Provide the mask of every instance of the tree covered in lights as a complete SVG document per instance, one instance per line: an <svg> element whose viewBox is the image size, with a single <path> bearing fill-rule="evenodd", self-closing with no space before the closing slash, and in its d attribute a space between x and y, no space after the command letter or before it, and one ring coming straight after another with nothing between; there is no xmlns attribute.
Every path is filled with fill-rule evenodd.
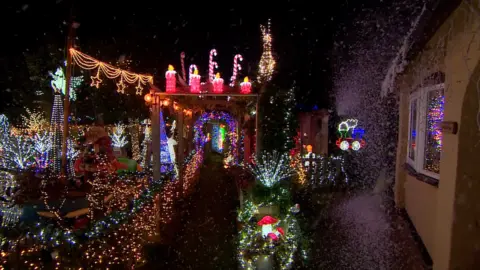
<svg viewBox="0 0 480 270"><path fill-rule="evenodd" d="M274 85L268 86L264 94L266 97L262 100L263 104L262 121L261 119L263 133L262 140L263 149L269 151L274 151L287 152L294 147L294 137L295 137L298 124L296 113L295 87L294 86L289 89L283 89Z"/></svg>
<svg viewBox="0 0 480 270"><path fill-rule="evenodd" d="M52 148L53 142L52 137L50 132L46 131L40 131L42 132L38 132L33 136L34 144L34 148L36 152L36 155L37 163L41 168L45 168L48 164L48 155Z"/></svg>
<svg viewBox="0 0 480 270"><path fill-rule="evenodd" d="M9 135L6 140L1 142L2 154L0 158L7 168L11 170L25 170L34 164L35 150L33 145L33 141L27 136L19 135Z"/></svg>
<svg viewBox="0 0 480 270"><path fill-rule="evenodd" d="M120 123L116 123L115 126L114 131L110 136L112 140L112 145L115 147L121 148L126 146L128 143L126 133L125 135L126 126Z"/></svg>
<svg viewBox="0 0 480 270"><path fill-rule="evenodd" d="M48 123L44 116L42 112L34 111L36 110L31 110L27 108L26 110L27 114L28 115L21 115L22 121L26 129L29 134L34 134L44 128L47 124Z"/></svg>

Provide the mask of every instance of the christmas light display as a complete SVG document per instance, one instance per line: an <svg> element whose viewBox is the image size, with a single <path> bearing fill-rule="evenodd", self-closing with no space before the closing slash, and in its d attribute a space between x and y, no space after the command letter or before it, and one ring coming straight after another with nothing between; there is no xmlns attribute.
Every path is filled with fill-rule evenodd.
<svg viewBox="0 0 480 270"><path fill-rule="evenodd" d="M436 90L438 91L429 91L427 98L428 101L427 106L427 110L426 133L425 148L424 159L425 157L424 168L427 170L436 173L440 173L440 158L442 149L442 145L443 133L441 127L441 123L444 117L444 109L445 99L442 91Z"/></svg>
<svg viewBox="0 0 480 270"><path fill-rule="evenodd" d="M41 168L46 168L48 164L48 153L51 151L53 144L51 133L47 131L42 131L44 132L37 132L34 136L33 138L34 142L34 148L37 153L37 165Z"/></svg>
<svg viewBox="0 0 480 270"><path fill-rule="evenodd" d="M64 96L65 94L65 85L66 83L63 68L59 67L58 67L55 73L49 72L49 74L52 78L51 82L51 86L55 93L56 92L61 92ZM72 76L70 81L70 85L69 94L70 100L75 101L76 99L76 90L83 82L83 76Z"/></svg>
<svg viewBox="0 0 480 270"><path fill-rule="evenodd" d="M243 82L240 85L241 89L241 93L244 94L249 94L251 93L251 89L252 85L249 81L248 77L245 77Z"/></svg>
<svg viewBox="0 0 480 270"><path fill-rule="evenodd" d="M174 138L176 125L176 121L174 120L171 126L170 133L171 131L171 135L167 140L168 149L170 158L170 162L173 164L175 172L175 175L178 175L178 168L176 164L176 158L174 146L177 145L177 141Z"/></svg>
<svg viewBox="0 0 480 270"><path fill-rule="evenodd" d="M214 49L213 48L210 52L209 57L209 82L213 82L213 81L215 78L215 68L218 68L218 63L214 61L213 57L217 56L217 51Z"/></svg>
<svg viewBox="0 0 480 270"><path fill-rule="evenodd" d="M67 166L67 171L69 176L72 177L74 176L74 163L80 153L80 151L75 148L76 143L74 142L72 138L68 138L67 141L67 152L66 154L68 163Z"/></svg>
<svg viewBox="0 0 480 270"><path fill-rule="evenodd" d="M125 133L126 127L126 126L120 123L116 123L118 124L115 124L114 131L110 136L112 140L112 145L115 147L120 148L125 147L128 143L128 141Z"/></svg>
<svg viewBox="0 0 480 270"><path fill-rule="evenodd" d="M182 77L184 81L186 81L186 77L185 66L184 62L185 58L185 52L181 52L181 61Z"/></svg>
<svg viewBox="0 0 480 270"><path fill-rule="evenodd" d="M29 136L17 135L11 135L6 142L2 142L2 153L1 157L2 161L6 166L8 168L16 170L24 170L28 168L34 164L34 160L35 152L32 141Z"/></svg>
<svg viewBox="0 0 480 270"><path fill-rule="evenodd" d="M238 54L234 56L233 71L232 77L231 77L230 81L230 85L232 88L235 84L236 78L238 73L242 68L239 62L239 61L243 61L243 57L239 54Z"/></svg>
<svg viewBox="0 0 480 270"><path fill-rule="evenodd" d="M61 95L57 92L54 96L54 100L51 118L50 127L50 132L52 136L52 152L49 156L52 158L53 164L52 168L54 172L59 173L61 169L61 154L62 148L63 126L63 104Z"/></svg>
<svg viewBox="0 0 480 270"><path fill-rule="evenodd" d="M263 46L263 52L260 60L257 80L261 83L265 83L271 80L274 70L276 64L272 54L272 37L270 31L270 19L266 27L262 25L261 27Z"/></svg>
<svg viewBox="0 0 480 270"><path fill-rule="evenodd" d="M202 149L204 145L207 141L207 136L203 130L203 126L210 121L223 121L226 123L227 131L228 136L227 137L230 144L230 150L228 156L234 157L232 162L235 163L237 162L237 145L238 135L236 132L236 122L234 118L229 114L225 112L217 111L203 113L195 123L194 128L194 140L196 145L196 149Z"/></svg>
<svg viewBox="0 0 480 270"><path fill-rule="evenodd" d="M282 157L286 160L288 156L282 155L264 153L264 160L274 160L269 162L260 162L254 159L254 165L250 168L254 173L256 180L263 185L255 185L239 210L237 219L240 224L238 247L238 258L241 269L258 269L264 267L271 269L292 269L296 256L300 255L305 261L307 257L307 241L302 236L301 229L295 216L299 211L299 204L293 205L290 200L290 192L280 184L280 179L285 179L294 176L294 169L286 162L281 162ZM266 175L270 175L274 180L266 180ZM253 166L260 166L265 169L255 168ZM258 188L262 191L254 191ZM269 194L264 196L258 194Z"/></svg>
<svg viewBox="0 0 480 270"><path fill-rule="evenodd" d="M144 168L148 168L146 167L150 166L150 155L149 153L150 149L149 149L151 142L151 127L147 124L144 129L144 138L142 144L142 150L141 159L142 157L141 166Z"/></svg>
<svg viewBox="0 0 480 270"><path fill-rule="evenodd" d="M217 73L215 76L215 78L212 83L213 83L213 92L216 93L221 93L223 92L224 80L220 77L220 73Z"/></svg>
<svg viewBox="0 0 480 270"><path fill-rule="evenodd" d="M173 66L169 64L168 69L165 75L166 81L166 92L168 93L172 93L176 92L176 71L175 71Z"/></svg>
<svg viewBox="0 0 480 270"><path fill-rule="evenodd" d="M364 147L366 143L362 137L364 133L364 129L360 129L356 135L356 128L358 124L358 119L350 119L341 122L338 127L338 131L341 137L337 139L336 144L341 150L346 151L350 149L357 151Z"/></svg>
<svg viewBox="0 0 480 270"><path fill-rule="evenodd" d="M343 155L337 156L328 156L316 155L312 153L312 155L307 155L301 159L304 161L300 161L300 167L297 167L297 173L301 172L300 168L303 168L304 173L305 177L308 181L308 184L312 184L316 186L323 185L333 185L341 183L343 180L346 184L350 180L346 172L345 167L345 159ZM299 177L302 175L298 173Z"/></svg>
<svg viewBox="0 0 480 270"><path fill-rule="evenodd" d="M199 150L195 151L190 161L186 166L184 174L184 177L183 190L188 194L195 185L198 179L199 175L199 168L203 161L204 152L203 149L197 149Z"/></svg>
<svg viewBox="0 0 480 270"><path fill-rule="evenodd" d="M293 156L291 164L292 169L294 169L296 174L297 174L298 183L302 185L304 185L306 181L307 175L306 177L305 169L302 163L302 159L300 153L298 153Z"/></svg>
<svg viewBox="0 0 480 270"><path fill-rule="evenodd" d="M168 136L167 138L165 127L165 123L162 111L160 111L160 154L161 170L162 172L166 172L168 170L172 169L173 162L172 161L170 157L170 153L168 143Z"/></svg>
<svg viewBox="0 0 480 270"><path fill-rule="evenodd" d="M110 189L113 194L112 199L105 204L109 208L105 217L92 221L85 226L71 229L60 226L54 226L50 223L43 224L44 221L34 224L25 228L24 236L17 239L6 240L6 244L10 247L8 253L30 254L33 256L24 256L20 262L27 268L42 264L39 252L46 249L53 250L52 255L54 264L58 266L63 263L62 258L71 263L72 250L78 250L81 257L75 258L76 261L81 261L81 265L86 265L93 268L98 267L104 269L119 266L133 268L146 261L142 255L142 246L146 244L149 237L155 234L156 226L156 213L160 210L154 207L154 203L165 180L164 176L158 181L154 181L150 178L136 174L123 176ZM35 239L32 246L26 248L20 244L29 239ZM86 219L81 217L76 220ZM2 254L3 257L10 254ZM65 219L60 216L61 220Z"/></svg>
<svg viewBox="0 0 480 270"><path fill-rule="evenodd" d="M281 154L276 151L272 152L273 153L264 152L260 158L254 157L253 164L248 167L251 171L260 182L267 187L271 187L276 184L280 182L282 179L286 179L294 174L294 170L289 165L290 160L288 154Z"/></svg>
<svg viewBox="0 0 480 270"><path fill-rule="evenodd" d="M8 135L10 132L10 127L8 118L3 114L1 114L0 117L0 134L1 136Z"/></svg>
<svg viewBox="0 0 480 270"><path fill-rule="evenodd" d="M223 124L215 124L214 126L213 124L212 137L212 149L218 153L222 153L224 148L224 144L226 136L226 132L225 127Z"/></svg>
<svg viewBox="0 0 480 270"><path fill-rule="evenodd" d="M288 90L288 91L284 100L285 108L285 117L286 121L284 126L283 127L283 134L285 135L285 139L283 147L283 151L287 151L294 147L294 145L293 136L289 133L291 133L291 119L294 117L293 113L293 109L296 105L295 100L294 86Z"/></svg>
<svg viewBox="0 0 480 270"><path fill-rule="evenodd" d="M137 84L136 89L136 95L142 95L142 91L145 85L149 84L147 83L153 84L153 77L148 75L137 74L117 68L111 65L99 61L94 58L72 48L69 49L70 53L72 56L72 61L83 69L88 70L92 70L97 69L96 75L91 77L92 81L90 85L99 88L99 86L102 81L100 77L102 74L109 79L113 79L120 78L120 82L117 85L117 89L120 93L124 93L125 83L132 85L133 84Z"/></svg>
<svg viewBox="0 0 480 270"><path fill-rule="evenodd" d="M137 119L133 121L130 121L131 123L129 127L130 132L131 136L132 144L132 159L136 161L139 161L141 157L140 154L140 150L139 131L139 126L138 119Z"/></svg>
<svg viewBox="0 0 480 270"><path fill-rule="evenodd" d="M190 73L189 78L190 92L193 93L200 93L201 76L199 75L198 74L198 70L195 65L192 65L190 68L194 67L193 73Z"/></svg>
<svg viewBox="0 0 480 270"><path fill-rule="evenodd" d="M26 110L27 114L28 115L21 115L22 120L24 127L25 125L25 130L28 134L32 134L32 135L38 132L47 126L47 122L45 118L44 117L43 113L35 111L32 111L27 108Z"/></svg>
<svg viewBox="0 0 480 270"><path fill-rule="evenodd" d="M22 213L22 208L16 205L13 205L13 201L14 191L18 186L16 181L14 177L10 172L0 171L0 213L2 216L2 222L1 226L3 227L12 226L16 225Z"/></svg>

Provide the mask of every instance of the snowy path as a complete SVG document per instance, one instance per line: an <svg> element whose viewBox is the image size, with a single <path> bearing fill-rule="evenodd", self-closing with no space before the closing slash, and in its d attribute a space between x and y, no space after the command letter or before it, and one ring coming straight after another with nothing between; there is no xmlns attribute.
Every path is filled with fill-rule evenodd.
<svg viewBox="0 0 480 270"><path fill-rule="evenodd" d="M359 270L363 269L414 270L426 269L419 250L409 230L407 222L394 211L393 206L388 200L379 195L366 194L356 195L336 201L327 212L327 216L322 218L316 227L315 240L313 247L315 269L352 269Z"/></svg>

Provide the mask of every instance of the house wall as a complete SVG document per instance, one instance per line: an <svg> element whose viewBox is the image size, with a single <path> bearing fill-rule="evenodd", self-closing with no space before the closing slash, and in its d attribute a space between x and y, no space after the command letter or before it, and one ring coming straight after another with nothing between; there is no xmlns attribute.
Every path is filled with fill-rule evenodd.
<svg viewBox="0 0 480 270"><path fill-rule="evenodd" d="M436 211L432 211L432 209L436 209L437 199L437 188L431 185L421 181L419 181L413 176L407 175L405 183L405 208L417 232L421 238L429 253L431 255L433 252L435 244L435 229L434 231L436 216Z"/></svg>
<svg viewBox="0 0 480 270"><path fill-rule="evenodd" d="M400 121L397 157L395 197L397 205L405 208L433 259L434 269L480 269L480 187L480 128L477 123L480 99L480 69L479 65L480 55L480 10L478 2L472 7L465 0L450 16L430 40L420 55L410 63L403 75L397 78L400 97ZM404 166L406 158L408 135L408 96L429 75L436 72L445 72L445 102L444 121L458 122L458 134L444 134L439 185L436 187L421 181L407 171Z"/></svg>

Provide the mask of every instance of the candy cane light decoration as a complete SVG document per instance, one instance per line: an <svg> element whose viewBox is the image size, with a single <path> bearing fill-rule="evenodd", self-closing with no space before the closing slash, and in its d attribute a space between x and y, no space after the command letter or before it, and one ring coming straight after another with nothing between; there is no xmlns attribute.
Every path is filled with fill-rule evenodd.
<svg viewBox="0 0 480 270"><path fill-rule="evenodd" d="M239 61L243 61L242 55L238 54L234 56L234 63L233 70L233 74L231 78L231 82L230 85L232 88L235 84L235 82L237 75L238 71L241 70L241 66L239 62Z"/></svg>
<svg viewBox="0 0 480 270"><path fill-rule="evenodd" d="M181 60L182 76L183 80L186 81L186 75L184 62L185 56L185 52L181 52Z"/></svg>
<svg viewBox="0 0 480 270"><path fill-rule="evenodd" d="M213 60L213 57L216 56L217 56L217 51L214 49L213 48L210 52L209 61L209 81L212 82L215 78L215 73L214 75L215 70L213 69L218 68L218 63Z"/></svg>

